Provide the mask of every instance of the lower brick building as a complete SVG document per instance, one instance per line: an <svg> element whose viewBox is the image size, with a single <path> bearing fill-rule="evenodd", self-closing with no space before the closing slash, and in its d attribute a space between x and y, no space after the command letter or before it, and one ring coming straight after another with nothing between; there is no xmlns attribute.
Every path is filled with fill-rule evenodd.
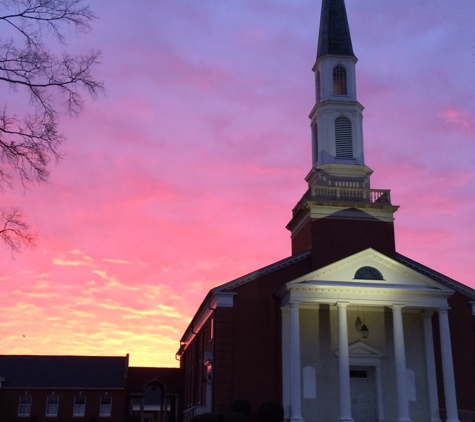
<svg viewBox="0 0 475 422"><path fill-rule="evenodd" d="M123 422L127 411L127 385L128 357L45 356L9 355L0 355L0 420L4 422L57 420L62 422L77 421L94 422L104 420L112 422Z"/></svg>

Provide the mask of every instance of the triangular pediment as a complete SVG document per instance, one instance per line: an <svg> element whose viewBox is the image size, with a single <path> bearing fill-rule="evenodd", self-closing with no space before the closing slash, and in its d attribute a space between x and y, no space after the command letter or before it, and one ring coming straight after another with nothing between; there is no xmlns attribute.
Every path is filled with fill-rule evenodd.
<svg viewBox="0 0 475 422"><path fill-rule="evenodd" d="M280 295L288 300L303 303L324 303L333 304L340 302L352 305L364 304L370 306L392 306L396 304L400 304L406 307L421 308L438 308L447 306L447 298L455 292L450 287L427 276L389 257L369 248L288 282L285 287L286 292L281 288Z"/></svg>
<svg viewBox="0 0 475 422"><path fill-rule="evenodd" d="M448 287L370 248L363 251L345 258L291 281L288 285L293 284L320 284L324 282L337 285L344 283L348 284L366 286L378 286L376 285L405 289L425 289L451 291ZM380 278L375 275L378 273L382 276Z"/></svg>
<svg viewBox="0 0 475 422"><path fill-rule="evenodd" d="M350 365L373 366L379 366L381 360L385 355L385 353L361 341L356 342L351 344L350 343L348 353L349 357ZM337 357L339 353L339 350L337 349L333 351Z"/></svg>
<svg viewBox="0 0 475 422"><path fill-rule="evenodd" d="M360 341L359 341L349 345L349 355L356 357L381 357L385 355L385 353L379 350Z"/></svg>

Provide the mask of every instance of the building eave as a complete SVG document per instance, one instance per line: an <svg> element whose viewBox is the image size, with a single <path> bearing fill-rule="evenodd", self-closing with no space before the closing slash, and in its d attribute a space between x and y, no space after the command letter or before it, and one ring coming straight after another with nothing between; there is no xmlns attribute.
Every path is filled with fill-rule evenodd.
<svg viewBox="0 0 475 422"><path fill-rule="evenodd" d="M229 298L232 298L236 293L234 289L259 278L277 271L308 258L312 255L310 249L297 254L293 255L289 257L223 284L210 290L198 309L182 337L180 341L180 348L177 353L177 357L181 356L186 349L188 345L193 339L216 308L222 306L229 307L230 303Z"/></svg>
<svg viewBox="0 0 475 422"><path fill-rule="evenodd" d="M442 284L455 291L463 294L470 298L471 300L475 300L475 290L457 281L438 272L403 255L397 252L396 254L395 260L404 265Z"/></svg>

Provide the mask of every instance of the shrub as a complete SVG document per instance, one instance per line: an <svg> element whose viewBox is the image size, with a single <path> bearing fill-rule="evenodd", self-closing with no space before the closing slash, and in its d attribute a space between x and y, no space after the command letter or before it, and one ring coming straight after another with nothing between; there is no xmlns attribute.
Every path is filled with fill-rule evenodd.
<svg viewBox="0 0 475 422"><path fill-rule="evenodd" d="M283 422L284 416L284 412L283 408L281 404L277 402L268 402L262 404L259 409L259 422Z"/></svg>
<svg viewBox="0 0 475 422"><path fill-rule="evenodd" d="M250 419L251 415L251 405L249 401L247 400L241 399L243 400L237 400L232 403L231 409L231 413L238 413L243 415Z"/></svg>

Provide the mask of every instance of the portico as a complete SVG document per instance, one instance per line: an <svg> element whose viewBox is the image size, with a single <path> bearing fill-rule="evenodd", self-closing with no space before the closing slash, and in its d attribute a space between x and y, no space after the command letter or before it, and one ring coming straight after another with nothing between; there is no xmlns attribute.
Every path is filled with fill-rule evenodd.
<svg viewBox="0 0 475 422"><path fill-rule="evenodd" d="M454 292L450 289L369 248L290 282L278 292L282 299L283 399L286 417L292 420L319 421L364 422L368 420L408 422L413 421L438 421L438 410L431 314L438 312L442 347L445 398L449 421L458 422L447 310L447 298ZM365 400L361 395L357 397L352 389L355 383L351 375L368 379L370 398L365 406L358 406L358 400ZM368 337L364 338L356 323L359 318L368 329ZM301 389L315 391L312 396ZM305 368L313 367L314 371Z"/></svg>

